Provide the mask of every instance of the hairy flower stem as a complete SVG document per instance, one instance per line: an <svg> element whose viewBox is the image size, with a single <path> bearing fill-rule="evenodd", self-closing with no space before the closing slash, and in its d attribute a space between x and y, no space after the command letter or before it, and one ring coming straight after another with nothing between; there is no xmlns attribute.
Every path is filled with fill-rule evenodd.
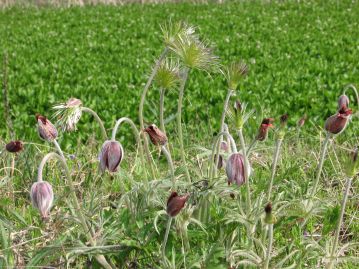
<svg viewBox="0 0 359 269"><path fill-rule="evenodd" d="M164 121L164 103L165 89L162 88L160 91L160 116L159 114L160 122L160 127L162 131L166 134L165 126Z"/></svg>
<svg viewBox="0 0 359 269"><path fill-rule="evenodd" d="M248 172L249 166L249 161L247 156L245 143L243 135L242 128L239 128L238 131L238 135L239 137L242 150L242 152L244 159L244 167L245 177L247 196L246 202L247 206L247 210L250 211L251 211L252 207L251 206L250 187L249 176L249 170Z"/></svg>
<svg viewBox="0 0 359 269"><path fill-rule="evenodd" d="M177 128L180 145L180 152L182 164L184 167L186 175L187 181L191 182L189 171L186 163L186 159L185 154L183 137L182 126L182 107L183 103L184 91L187 79L188 79L189 69L188 67L185 67L183 71L183 77L181 81L179 92L178 106L177 117Z"/></svg>
<svg viewBox="0 0 359 269"><path fill-rule="evenodd" d="M347 89L350 89L348 88L352 89L355 95L358 108L359 111L359 97L358 92L356 88L353 84L350 84L346 86L344 90L344 94L346 94Z"/></svg>
<svg viewBox="0 0 359 269"><path fill-rule="evenodd" d="M140 129L144 131L144 123L143 110L146 97L147 93L152 82L162 62L165 58L169 50L167 46L165 48L161 54L155 65L149 78L143 90L140 101L139 110L139 115ZM144 148L147 160L151 170L152 176L154 179L155 177L155 171L154 169L152 156L150 152L149 147L148 141L146 135L142 132L141 131L144 142Z"/></svg>
<svg viewBox="0 0 359 269"><path fill-rule="evenodd" d="M56 149L61 157L65 160L66 160L62 150L56 139L54 139L53 142L55 146Z"/></svg>
<svg viewBox="0 0 359 269"><path fill-rule="evenodd" d="M318 186L322 170L326 154L329 141L329 140L331 136L329 132L327 132L326 135L325 139L323 143L321 152L320 157L320 159L318 164L316 177L312 191L310 197L309 201L312 199L317 191Z"/></svg>
<svg viewBox="0 0 359 269"><path fill-rule="evenodd" d="M122 123L127 122L131 127L136 140L137 145L139 149L139 153L141 161L142 166L144 166L145 165L144 156L143 146L141 142L141 140L140 133L136 126L132 120L126 117L123 117L117 120L112 132L112 136L111 139L114 140L116 139L116 135L118 130Z"/></svg>
<svg viewBox="0 0 359 269"><path fill-rule="evenodd" d="M212 151L210 160L209 175L209 181L211 181L214 177L214 166L215 156L218 156L219 154L219 150L220 150L217 146L221 140L224 135L226 136L230 139L232 151L235 153L237 153L237 148L234 140L232 136L226 131L222 131L215 137L212 146Z"/></svg>
<svg viewBox="0 0 359 269"><path fill-rule="evenodd" d="M224 130L225 119L227 111L230 98L233 95L234 91L235 90L229 89L228 89L225 101L223 107L223 108L220 125L220 132L223 132ZM216 174L217 170L219 159L219 154L216 155L215 166L215 172ZM222 135L220 141L218 144L217 148L217 152L219 152L222 141Z"/></svg>
<svg viewBox="0 0 359 269"><path fill-rule="evenodd" d="M171 176L172 184L172 189L175 190L175 184L174 167L173 162L171 156L171 155L167 149L165 145L161 146L162 151L166 157L170 172Z"/></svg>
<svg viewBox="0 0 359 269"><path fill-rule="evenodd" d="M100 127L102 134L103 137L106 141L108 138L107 133L102 120L100 118L96 112L89 108L85 107L81 107L81 109L83 112L91 114L95 119L98 123Z"/></svg>
<svg viewBox="0 0 359 269"><path fill-rule="evenodd" d="M272 248L273 242L273 224L269 224L268 227L268 245L267 249L266 258L264 264L263 269L268 269L271 257Z"/></svg>
<svg viewBox="0 0 359 269"><path fill-rule="evenodd" d="M162 251L162 255L164 259L165 257L165 252L166 246L168 239L169 233L171 226L172 221L172 217L169 216L167 223L165 234L161 249Z"/></svg>
<svg viewBox="0 0 359 269"><path fill-rule="evenodd" d="M247 149L247 156L249 156L253 147L256 145L257 141L256 137L252 142Z"/></svg>
<svg viewBox="0 0 359 269"><path fill-rule="evenodd" d="M91 234L91 230L87 223L82 211L81 207L76 195L75 189L68 166L67 165L64 158L58 154L53 152L47 154L42 160L39 166L38 170L38 174L37 181L41 183L42 179L43 169L46 163L51 159L57 159L62 166L65 172L68 182L70 189L70 194L74 203L75 211L77 215L76 217L80 220L83 230L85 233L89 242L90 242L91 246L96 246L96 242L94 239L94 234ZM114 269L110 265L106 260L106 258L102 255L96 255L95 257L97 261L101 264L103 268L110 269Z"/></svg>
<svg viewBox="0 0 359 269"><path fill-rule="evenodd" d="M3 95L4 113L4 117L6 125L9 131L10 138L13 139L15 138L15 132L13 126L13 124L10 113L10 105L8 97L8 75L7 71L8 63L8 56L6 52L5 51L3 58L3 81L2 85Z"/></svg>
<svg viewBox="0 0 359 269"><path fill-rule="evenodd" d="M332 269L335 267L336 259L336 253L339 240L341 226L342 226L343 219L345 211L346 204L348 199L349 192L352 182L352 178L348 178L346 183L346 187L341 206L341 210L335 234L334 241L331 253L329 265L327 267L328 269Z"/></svg>
<svg viewBox="0 0 359 269"><path fill-rule="evenodd" d="M267 194L267 201L270 201L273 187L273 183L276 172L277 165L279 157L281 147L283 139L277 139L276 144L276 146L273 158L272 167L271 177L269 183Z"/></svg>

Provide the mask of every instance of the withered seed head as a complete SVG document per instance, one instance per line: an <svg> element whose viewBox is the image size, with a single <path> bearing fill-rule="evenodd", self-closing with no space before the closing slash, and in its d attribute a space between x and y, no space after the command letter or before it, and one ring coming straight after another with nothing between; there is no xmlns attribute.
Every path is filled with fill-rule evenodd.
<svg viewBox="0 0 359 269"><path fill-rule="evenodd" d="M6 145L6 150L9 152L14 153L21 152L19 151L23 150L23 143L19 140L14 140L16 141L12 141L7 144Z"/></svg>

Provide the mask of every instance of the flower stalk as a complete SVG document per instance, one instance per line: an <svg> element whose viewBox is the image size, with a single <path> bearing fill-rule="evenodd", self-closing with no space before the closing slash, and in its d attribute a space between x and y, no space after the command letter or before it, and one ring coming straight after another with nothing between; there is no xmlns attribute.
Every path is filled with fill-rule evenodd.
<svg viewBox="0 0 359 269"><path fill-rule="evenodd" d="M273 224L268 224L268 245L266 254L266 258L264 264L264 269L268 269L269 268L269 264L271 259L271 255L273 242Z"/></svg>
<svg viewBox="0 0 359 269"><path fill-rule="evenodd" d="M276 142L276 148L274 154L272 165L272 169L271 176L268 187L267 196L267 201L270 201L272 192L274 177L275 177L277 165L280 153L280 151L283 139L279 138Z"/></svg>
<svg viewBox="0 0 359 269"><path fill-rule="evenodd" d="M102 120L100 118L96 112L89 108L85 107L81 107L82 112L88 113L92 115L99 125L100 127L103 138L106 140L108 139L107 133Z"/></svg>

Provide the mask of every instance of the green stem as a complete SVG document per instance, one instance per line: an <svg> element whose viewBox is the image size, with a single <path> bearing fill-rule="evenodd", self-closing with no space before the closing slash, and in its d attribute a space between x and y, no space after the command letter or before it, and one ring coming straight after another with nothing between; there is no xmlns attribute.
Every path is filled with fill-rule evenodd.
<svg viewBox="0 0 359 269"><path fill-rule="evenodd" d="M257 141L256 137L249 146L247 150L247 156L249 156L253 147L256 145Z"/></svg>
<svg viewBox="0 0 359 269"><path fill-rule="evenodd" d="M184 68L183 76L180 87L179 92L178 108L177 115L177 128L180 145L180 152L182 164L184 167L186 175L187 181L191 182L189 171L186 163L186 159L185 154L183 137L182 126L182 117L181 119L182 113L182 108L184 93L185 85L188 78L189 70L188 66Z"/></svg>
<svg viewBox="0 0 359 269"><path fill-rule="evenodd" d="M55 146L56 149L60 155L64 160L66 160L62 150L56 139L54 139L53 142Z"/></svg>
<svg viewBox="0 0 359 269"><path fill-rule="evenodd" d="M159 114L160 120L160 127L162 131L166 134L165 126L164 121L164 103L165 89L161 89L160 92L160 116Z"/></svg>
<svg viewBox="0 0 359 269"><path fill-rule="evenodd" d="M359 97L358 92L356 88L353 84L350 84L346 86L344 90L344 94L346 94L346 90L349 88L352 89L355 95L358 108L359 111Z"/></svg>
<svg viewBox="0 0 359 269"><path fill-rule="evenodd" d="M271 176L269 183L267 194L267 201L270 201L271 199L272 190L273 186L273 183L276 172L277 165L279 157L280 150L283 139L277 139L276 144L276 148L274 154L272 165L272 169Z"/></svg>
<svg viewBox="0 0 359 269"><path fill-rule="evenodd" d="M146 97L147 93L152 82L160 66L160 65L165 58L168 52L168 47L165 47L165 48L161 54L155 65L149 78L145 86L141 96L139 108L139 117L140 127L141 131L144 142L144 148L146 155L147 160L149 164L153 178L155 178L155 171L153 165L153 160L150 152L149 147L148 141L146 136L142 130L144 130L144 123L143 110Z"/></svg>
<svg viewBox="0 0 359 269"><path fill-rule="evenodd" d="M100 118L96 112L89 108L85 107L81 107L81 110L84 112L91 114L98 123L100 127L102 134L103 137L106 141L108 138L107 133L102 120Z"/></svg>
<svg viewBox="0 0 359 269"><path fill-rule="evenodd" d="M328 143L331 135L330 134L328 131L326 134L325 140L324 140L320 156L320 159L318 164L316 177L312 191L310 196L310 200L312 199L317 191L318 186L322 170L326 154L327 150Z"/></svg>
<svg viewBox="0 0 359 269"><path fill-rule="evenodd" d="M172 221L172 217L169 216L167 223L164 239L162 245L162 249L161 247L163 258L165 257L165 250L169 234L169 233L171 226Z"/></svg>
<svg viewBox="0 0 359 269"><path fill-rule="evenodd" d="M269 228L268 239L268 245L267 250L266 257L263 269L267 269L269 268L269 264L271 257L272 248L273 242L273 224L269 224Z"/></svg>
<svg viewBox="0 0 359 269"><path fill-rule="evenodd" d="M166 157L168 164L171 176L172 184L172 188L174 191L175 187L175 183L174 168L173 162L170 154L165 145L164 145L161 147L162 151Z"/></svg>
<svg viewBox="0 0 359 269"><path fill-rule="evenodd" d="M234 91L235 90L230 89L228 89L227 93L223 107L223 108L220 125L220 132L223 132L224 130L225 119L227 111L230 98L233 95ZM216 157L215 164L216 164L214 169L216 174L217 170L219 159L219 154L217 154ZM221 135L221 139L219 143L218 142L217 151L218 153L220 150L221 145L222 141L222 137Z"/></svg>
<svg viewBox="0 0 359 269"><path fill-rule="evenodd" d="M333 247L332 248L330 260L329 264L328 269L330 269L334 268L335 265L336 253L339 240L340 232L342 224L345 211L346 204L348 199L349 192L352 182L352 178L348 178L346 183L346 187L341 206L341 210L338 222L334 239Z"/></svg>
<svg viewBox="0 0 359 269"><path fill-rule="evenodd" d="M250 210L252 209L251 204L250 190L249 173L248 168L249 170L249 161L247 156L245 143L243 135L242 128L239 128L238 131L238 135L239 137L242 150L242 152L244 159L244 167L245 177L247 196L247 201L246 199L247 205L247 210L251 211Z"/></svg>
<svg viewBox="0 0 359 269"><path fill-rule="evenodd" d="M112 132L112 138L110 139L114 140L116 139L116 135L118 130L122 123L126 122L127 123L131 126L133 133L135 136L137 145L138 145L141 162L144 167L145 163L143 156L144 158L143 146L141 142L140 132L138 130L136 126L132 120L126 117L122 117L116 121L116 123Z"/></svg>
<svg viewBox="0 0 359 269"><path fill-rule="evenodd" d="M39 166L38 171L38 179L37 177L38 182L42 182L43 169L46 163L51 159L57 159L62 166L65 172L68 182L70 189L70 194L72 197L74 204L76 214L80 221L88 240L92 246L96 246L96 241L93 239L94 235L90 233L92 232L86 221L76 195L75 189L69 169L66 163L64 158L57 153L51 152L44 156ZM108 263L103 255L96 255L95 258L104 268L109 269L113 269Z"/></svg>

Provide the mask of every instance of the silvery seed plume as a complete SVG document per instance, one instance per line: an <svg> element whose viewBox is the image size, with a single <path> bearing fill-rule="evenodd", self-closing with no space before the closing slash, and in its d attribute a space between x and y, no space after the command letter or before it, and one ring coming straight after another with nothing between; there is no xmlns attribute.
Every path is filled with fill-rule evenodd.
<svg viewBox="0 0 359 269"><path fill-rule="evenodd" d="M39 114L36 114L37 124L39 136L43 139L50 142L57 138L58 134L57 130L53 124L45 117Z"/></svg>
<svg viewBox="0 0 359 269"><path fill-rule="evenodd" d="M48 216L51 207L53 202L54 196L53 191L51 186L48 182L44 181L39 181L41 182L36 182L32 185L30 193L30 195L33 206L39 210L42 217L42 218L46 219Z"/></svg>
<svg viewBox="0 0 359 269"><path fill-rule="evenodd" d="M108 140L106 141L105 141L102 147L101 151L99 155L100 165L100 169L103 173L106 169L110 172L116 172L118 167L123 159L124 153L122 145L117 141L113 140Z"/></svg>
<svg viewBox="0 0 359 269"><path fill-rule="evenodd" d="M160 65L157 71L156 75L154 79L154 83L160 88L165 89L171 89L176 87L179 83L179 63L169 59L165 59Z"/></svg>
<svg viewBox="0 0 359 269"><path fill-rule="evenodd" d="M169 22L160 26L162 32L164 43L165 41L166 46L170 46L174 45L172 44L178 41L176 40L181 37L186 36L188 37L194 35L195 31L195 28L186 24L186 23L179 21L180 22L175 22L169 21Z"/></svg>
<svg viewBox="0 0 359 269"><path fill-rule="evenodd" d="M54 106L53 109L57 111L53 114L53 118L56 118L58 123L61 127L63 131L72 131L76 130L76 125L80 119L82 114L82 104L81 100L75 98L71 98L65 103L59 104Z"/></svg>
<svg viewBox="0 0 359 269"><path fill-rule="evenodd" d="M235 90L238 86L240 82L248 73L248 66L243 62L233 62L228 66L224 69L223 73L227 81L229 89Z"/></svg>

